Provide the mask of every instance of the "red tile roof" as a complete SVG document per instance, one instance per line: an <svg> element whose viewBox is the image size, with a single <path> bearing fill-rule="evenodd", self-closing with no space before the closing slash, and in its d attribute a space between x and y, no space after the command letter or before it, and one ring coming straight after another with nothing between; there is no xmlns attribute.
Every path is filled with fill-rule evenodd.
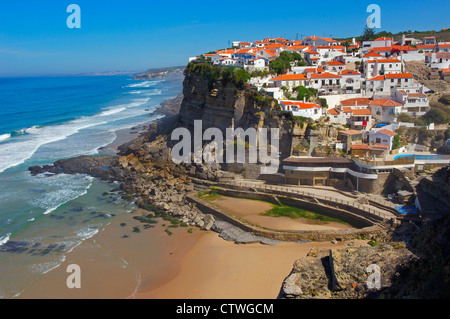
<svg viewBox="0 0 450 319"><path fill-rule="evenodd" d="M311 78L341 78L341 76L339 75L333 74L326 72L319 74L311 74Z"/></svg>
<svg viewBox="0 0 450 319"><path fill-rule="evenodd" d="M392 47L373 47L375 48L371 48L370 51L371 52L384 52L391 51L392 49Z"/></svg>
<svg viewBox="0 0 450 319"><path fill-rule="evenodd" d="M382 133L390 136L394 136L396 134L392 131L387 129L382 129L376 132L377 133Z"/></svg>
<svg viewBox="0 0 450 319"><path fill-rule="evenodd" d="M303 74L286 74L284 75L280 75L276 77L271 79L273 81L281 81L298 80L305 80L307 79L305 75Z"/></svg>
<svg viewBox="0 0 450 319"><path fill-rule="evenodd" d="M298 101L281 101L282 104L287 105L294 105L298 107L300 109L305 109L318 108L322 108L318 105L313 103L306 103Z"/></svg>
<svg viewBox="0 0 450 319"><path fill-rule="evenodd" d="M360 75L360 73L352 70L344 70L339 73L341 75Z"/></svg>
<svg viewBox="0 0 450 319"><path fill-rule="evenodd" d="M370 150L372 149L369 145L363 144L353 144L351 147L352 150Z"/></svg>
<svg viewBox="0 0 450 319"><path fill-rule="evenodd" d="M378 99L370 101L369 105L387 106L401 106L403 105L399 103L389 99Z"/></svg>
<svg viewBox="0 0 450 319"><path fill-rule="evenodd" d="M379 76L374 77L368 80L371 81L381 81L385 80L385 77L383 75L379 75Z"/></svg>
<svg viewBox="0 0 450 319"><path fill-rule="evenodd" d="M380 41L391 40L392 42L392 39L387 37L381 37L374 40L375 41Z"/></svg>
<svg viewBox="0 0 450 319"><path fill-rule="evenodd" d="M402 62L397 59L393 58L392 58L390 59L378 59L377 62L380 63L399 63Z"/></svg>
<svg viewBox="0 0 450 319"><path fill-rule="evenodd" d="M338 110L335 108L327 110L327 114L328 113L331 115L338 115L340 114Z"/></svg>
<svg viewBox="0 0 450 319"><path fill-rule="evenodd" d="M391 79L406 78L413 78L413 77L412 73L399 73L397 74L385 74L385 78L387 79Z"/></svg>
<svg viewBox="0 0 450 319"><path fill-rule="evenodd" d="M382 57L381 55L375 52L371 52L367 53L367 54L363 56L363 58L368 57Z"/></svg>
<svg viewBox="0 0 450 319"><path fill-rule="evenodd" d="M339 61L328 61L330 62L325 62L329 65L344 65L346 64Z"/></svg>
<svg viewBox="0 0 450 319"><path fill-rule="evenodd" d="M372 115L371 110L369 109L356 109L352 110L352 115L356 116L363 115Z"/></svg>
<svg viewBox="0 0 450 319"><path fill-rule="evenodd" d="M347 106L364 105L369 105L371 99L367 98L350 98L352 99L347 99L340 102L342 106Z"/></svg>

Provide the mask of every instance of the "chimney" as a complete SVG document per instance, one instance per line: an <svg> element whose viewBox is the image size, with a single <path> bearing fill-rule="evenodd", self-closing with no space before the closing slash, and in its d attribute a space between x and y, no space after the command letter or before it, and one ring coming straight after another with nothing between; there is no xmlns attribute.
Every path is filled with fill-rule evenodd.
<svg viewBox="0 0 450 319"><path fill-rule="evenodd" d="M405 44L405 34L402 35L402 40L401 45L404 46Z"/></svg>

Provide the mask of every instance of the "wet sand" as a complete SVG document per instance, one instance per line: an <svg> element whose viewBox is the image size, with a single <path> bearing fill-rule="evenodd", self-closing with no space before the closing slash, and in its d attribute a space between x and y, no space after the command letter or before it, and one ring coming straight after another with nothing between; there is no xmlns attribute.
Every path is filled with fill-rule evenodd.
<svg viewBox="0 0 450 319"><path fill-rule="evenodd" d="M193 234L189 234L186 228L174 229L172 237L165 233L162 224L168 223L159 218L155 228L144 230L142 224L132 218L138 214L127 213L106 227L93 237L86 240L67 254L66 260L57 268L43 275L23 292L17 298L41 298L56 299L99 298L103 299L112 298L133 298L135 291L143 289L156 288L171 280L179 273L181 261L185 254L190 251L202 235L201 230L196 230ZM70 273L65 272L69 264L76 264L80 266L81 272L81 289L69 289L65 283ZM132 232L135 225L141 229L140 233ZM127 223L124 228L120 223ZM125 234L129 238L122 238Z"/></svg>
<svg viewBox="0 0 450 319"><path fill-rule="evenodd" d="M239 245L223 240L217 233L196 228L193 234L188 233L186 228L171 229L174 235L168 236L161 224L169 224L159 218L155 228L144 230L142 224L132 218L140 213L127 213L68 253L66 260L57 268L42 276L24 291L18 298L45 299L113 298L118 299L130 298L145 299L215 299L220 298L229 299L240 298L257 299L276 298L284 279L290 272L295 260L305 256L313 248L333 248L344 247L349 242L339 242L336 246L329 242L291 243L283 243L273 246L257 244ZM78 264L81 270L81 289L69 289L65 283L70 274L66 271L69 264ZM142 232L136 234L131 230L138 225ZM124 228L120 223L127 223ZM125 234L129 238L122 238Z"/></svg>
<svg viewBox="0 0 450 319"><path fill-rule="evenodd" d="M282 217L261 216L260 214L268 211L272 209L273 205L267 202L254 200L221 196L221 198L213 202L213 204L228 211L237 216L253 224L267 228L282 230L326 230L347 229L354 228L347 224L331 221L324 221L312 220L304 218L292 219L288 217Z"/></svg>

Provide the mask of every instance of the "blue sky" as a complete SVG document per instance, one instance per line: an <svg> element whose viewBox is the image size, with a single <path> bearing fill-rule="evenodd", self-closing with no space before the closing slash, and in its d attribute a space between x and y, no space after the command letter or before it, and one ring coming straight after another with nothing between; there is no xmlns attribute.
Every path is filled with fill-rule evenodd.
<svg viewBox="0 0 450 319"><path fill-rule="evenodd" d="M209 1L99 0L18 0L0 2L0 76L29 76L55 74L113 71L141 71L151 68L186 64L189 56L227 47L231 40L251 41L270 36L303 37L309 35L343 37L360 35L368 15L366 7L373 2L381 7L381 29L376 31L435 30L450 27L448 16L450 5L449 0L435 0L431 2L398 0L394 1L346 1L272 1L261 0L253 1ZM73 2L81 7L81 29L69 29L65 23L69 15L65 10Z"/></svg>

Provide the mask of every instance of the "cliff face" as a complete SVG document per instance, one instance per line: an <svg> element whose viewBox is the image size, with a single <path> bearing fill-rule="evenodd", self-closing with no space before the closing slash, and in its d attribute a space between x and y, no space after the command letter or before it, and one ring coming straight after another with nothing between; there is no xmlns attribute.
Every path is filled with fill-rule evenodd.
<svg viewBox="0 0 450 319"><path fill-rule="evenodd" d="M193 130L194 120L202 120L202 130L213 127L221 130L225 134L226 128L241 128L245 130L249 128L280 128L280 153L281 159L290 156L294 148L305 134L305 130L296 125L291 116L282 112L276 100L269 97L264 97L250 88L239 88L231 81L226 81L220 78L212 81L199 73L187 68L185 72L185 79L183 85L183 91L184 99L181 106L178 125Z"/></svg>

